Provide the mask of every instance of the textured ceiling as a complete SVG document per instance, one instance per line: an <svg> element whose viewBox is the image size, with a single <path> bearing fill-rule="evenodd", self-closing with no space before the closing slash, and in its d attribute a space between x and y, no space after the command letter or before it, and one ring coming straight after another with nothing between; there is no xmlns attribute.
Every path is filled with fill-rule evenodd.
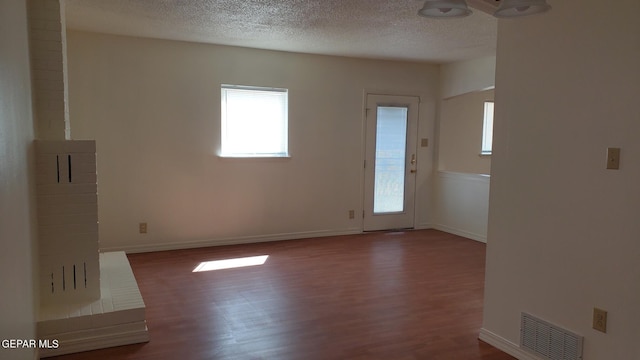
<svg viewBox="0 0 640 360"><path fill-rule="evenodd" d="M122 0L66 0L67 15L67 27L71 29L105 33L229 45L274 50L357 57L421 61L440 63L471 59L495 54L497 23L495 18L476 9L471 16L460 19L429 19L418 16L417 12L423 1L409 0Z"/></svg>

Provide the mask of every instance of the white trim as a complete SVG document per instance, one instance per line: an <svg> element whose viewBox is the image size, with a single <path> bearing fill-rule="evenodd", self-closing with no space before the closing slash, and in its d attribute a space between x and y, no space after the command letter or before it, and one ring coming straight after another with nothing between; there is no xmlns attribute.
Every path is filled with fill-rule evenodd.
<svg viewBox="0 0 640 360"><path fill-rule="evenodd" d="M253 91L278 92L280 92L284 93L288 92L288 88L272 87L257 86L249 85L241 85L225 84L221 84L220 87L222 89L244 90Z"/></svg>
<svg viewBox="0 0 640 360"><path fill-rule="evenodd" d="M487 235L473 233L463 230L449 227L441 224L433 224L433 228L437 230L443 231L449 233L467 238L473 240L485 243L487 242Z"/></svg>
<svg viewBox="0 0 640 360"><path fill-rule="evenodd" d="M484 217L488 217L488 201L491 177L487 174L465 173L446 171L436 171L436 190L440 191L435 195L435 219L432 228L481 242L487 243L486 225L482 225L479 221L484 221ZM473 192L474 196L467 198L460 198L458 191ZM486 199L480 197L486 195ZM454 214L458 214L456 219Z"/></svg>
<svg viewBox="0 0 640 360"><path fill-rule="evenodd" d="M416 230L421 230L434 229L434 228L433 224L429 223L419 223L421 224L417 224L414 228Z"/></svg>
<svg viewBox="0 0 640 360"><path fill-rule="evenodd" d="M289 158L289 123L288 121L289 111L288 97L289 93L287 88L270 88L250 86L221 84L220 89L221 96L220 141L219 157L240 158L253 158L264 157L269 158L273 157L278 158L282 157ZM272 94L276 94L277 98L278 112L273 113L280 116L269 116L264 119L260 117L259 122L269 121L267 123L274 128L282 139L277 145L280 149L270 149L278 152L266 152L264 148L250 149L246 149L244 145L239 149L235 149L233 138L234 139L247 137L247 133L243 130L239 133L235 131L229 131L226 129L235 129L237 126L228 126L239 119L246 119L245 113L239 118L237 112L239 103L232 107L230 100L232 94L237 97L241 93L251 93L252 98L260 94L270 94L270 99ZM245 128L250 125L252 124L245 124ZM247 151L258 151L257 153Z"/></svg>
<svg viewBox="0 0 640 360"><path fill-rule="evenodd" d="M236 154L232 153L230 154L218 154L217 156L222 159L288 159L292 158L290 153L266 153Z"/></svg>
<svg viewBox="0 0 640 360"><path fill-rule="evenodd" d="M441 100L450 100L450 99L469 94L480 93L485 91L494 90L495 90L495 87L496 86L493 85L478 89L466 91L461 93L457 93L453 95L449 95L440 99Z"/></svg>
<svg viewBox="0 0 640 360"><path fill-rule="evenodd" d="M404 210L396 213L374 214L375 154L376 130L377 115L372 115L365 110L364 141L364 161L369 165L363 169L363 207L364 211L363 226L363 231L376 231L397 228L415 228L415 220L417 197L417 176L405 176ZM416 157L418 148L417 140L418 140L420 116L420 95L384 95L368 93L365 96L365 109L371 110L381 106L397 106L407 109L406 122L406 155L413 153Z"/></svg>
<svg viewBox="0 0 640 360"><path fill-rule="evenodd" d="M492 151L493 143L494 112L494 100L484 100L484 108L483 125L481 145L481 154L491 155ZM488 111L490 106L491 108L491 112Z"/></svg>
<svg viewBox="0 0 640 360"><path fill-rule="evenodd" d="M121 251L128 253L135 253L159 251L184 249L204 247L253 243L300 239L307 238L323 237L347 235L362 234L362 228L353 228L344 230L326 230L272 234L267 235L247 236L232 237L192 241L151 244L106 247L100 248L100 252Z"/></svg>
<svg viewBox="0 0 640 360"><path fill-rule="evenodd" d="M484 342L495 347L500 350L510 355L515 357L520 360L542 360L542 359L522 350L518 345L484 328L480 328L479 339Z"/></svg>
<svg viewBox="0 0 640 360"><path fill-rule="evenodd" d="M438 170L437 175L442 178L447 178L462 179L470 181L490 182L491 176L490 174L468 173L450 171Z"/></svg>

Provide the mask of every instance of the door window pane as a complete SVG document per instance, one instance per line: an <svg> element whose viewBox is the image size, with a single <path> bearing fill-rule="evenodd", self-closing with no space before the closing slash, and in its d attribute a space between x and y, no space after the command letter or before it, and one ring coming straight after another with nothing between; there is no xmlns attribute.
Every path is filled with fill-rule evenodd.
<svg viewBox="0 0 640 360"><path fill-rule="evenodd" d="M406 153L407 119L408 107L383 107L379 106L377 110L376 141L374 187L374 213L378 214L382 213L403 212L404 208L405 175Z"/></svg>

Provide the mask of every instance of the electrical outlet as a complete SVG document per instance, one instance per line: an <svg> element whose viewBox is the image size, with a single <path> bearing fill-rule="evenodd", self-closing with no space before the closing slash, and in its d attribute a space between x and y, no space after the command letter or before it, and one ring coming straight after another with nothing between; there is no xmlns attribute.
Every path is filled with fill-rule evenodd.
<svg viewBox="0 0 640 360"><path fill-rule="evenodd" d="M594 308L593 311L593 329L606 333L607 331L607 311L598 308Z"/></svg>
<svg viewBox="0 0 640 360"><path fill-rule="evenodd" d="M607 151L607 162L606 169L618 170L620 167L620 148L608 148Z"/></svg>
<svg viewBox="0 0 640 360"><path fill-rule="evenodd" d="M141 223L139 223L139 233L142 234L146 234L147 232L147 223L145 222Z"/></svg>
<svg viewBox="0 0 640 360"><path fill-rule="evenodd" d="M355 217L355 211L353 210L349 210L348 215L349 215L349 219L354 219Z"/></svg>

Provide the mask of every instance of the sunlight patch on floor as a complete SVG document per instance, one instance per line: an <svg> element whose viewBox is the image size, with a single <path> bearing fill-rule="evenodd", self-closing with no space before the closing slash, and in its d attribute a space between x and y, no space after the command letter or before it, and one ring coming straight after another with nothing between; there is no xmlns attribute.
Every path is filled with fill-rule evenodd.
<svg viewBox="0 0 640 360"><path fill-rule="evenodd" d="M260 255L262 256L257 256L238 258L220 260L201 262L192 272L200 272L218 270L262 265L267 261L268 255Z"/></svg>

